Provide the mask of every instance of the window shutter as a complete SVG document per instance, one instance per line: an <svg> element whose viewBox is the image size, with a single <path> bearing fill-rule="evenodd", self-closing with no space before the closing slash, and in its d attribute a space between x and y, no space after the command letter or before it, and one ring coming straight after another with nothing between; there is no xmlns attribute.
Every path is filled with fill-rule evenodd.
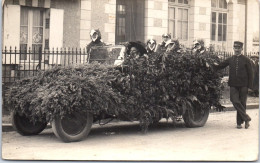
<svg viewBox="0 0 260 163"><path fill-rule="evenodd" d="M4 31L3 47L7 46L8 51L11 45L12 49L16 48L15 47L19 48L20 40L20 6L18 5L4 5Z"/></svg>
<svg viewBox="0 0 260 163"><path fill-rule="evenodd" d="M64 10L60 9L50 9L50 28L49 43L49 47L51 51L54 47L55 50L55 52L58 47L59 51L61 50L59 49L63 47L63 24L64 14ZM62 60L60 55L57 55L59 56L52 58L51 56L50 59L50 63L58 64L62 64Z"/></svg>
<svg viewBox="0 0 260 163"><path fill-rule="evenodd" d="M3 50L5 49L5 45L7 47L7 51L9 51L11 46L13 52L16 46L17 50L19 50L20 42L20 6L18 5L4 5L4 20L3 27L4 25L3 32ZM11 55L7 53L8 54L3 55L2 62L6 64L18 64L19 62L19 55Z"/></svg>
<svg viewBox="0 0 260 163"><path fill-rule="evenodd" d="M50 38L49 42L50 44L50 48L59 48L63 47L63 27L64 11L61 9L50 9Z"/></svg>

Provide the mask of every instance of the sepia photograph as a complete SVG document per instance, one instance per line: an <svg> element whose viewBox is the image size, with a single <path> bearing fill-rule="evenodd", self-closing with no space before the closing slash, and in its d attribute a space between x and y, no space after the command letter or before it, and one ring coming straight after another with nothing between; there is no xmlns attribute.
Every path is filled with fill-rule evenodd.
<svg viewBox="0 0 260 163"><path fill-rule="evenodd" d="M1 106L2 110L1 152L3 161L105 161L139 162L224 161L259 161L259 16L260 0L254 0L2 0L1 70L2 94Z"/></svg>

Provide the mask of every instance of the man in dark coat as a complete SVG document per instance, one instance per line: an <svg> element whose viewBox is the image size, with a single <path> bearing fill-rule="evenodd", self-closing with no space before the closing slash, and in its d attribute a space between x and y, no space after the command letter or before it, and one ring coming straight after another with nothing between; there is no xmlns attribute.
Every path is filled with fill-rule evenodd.
<svg viewBox="0 0 260 163"><path fill-rule="evenodd" d="M200 39L198 40L194 40L193 43L192 54L196 55L203 54L206 52L206 48L204 46L204 40Z"/></svg>
<svg viewBox="0 0 260 163"><path fill-rule="evenodd" d="M148 39L146 43L146 49L149 56L153 55L154 54L155 54L156 47L157 45L156 40L152 39Z"/></svg>
<svg viewBox="0 0 260 163"><path fill-rule="evenodd" d="M164 53L166 51L167 47L166 46L167 42L171 42L171 34L167 33L164 33L162 36L162 40L163 40L161 44L159 44L159 45L156 49L155 51L160 54L160 53Z"/></svg>
<svg viewBox="0 0 260 163"><path fill-rule="evenodd" d="M252 88L253 80L253 72L252 67L250 61L250 59L243 55L241 53L243 49L243 43L238 41L235 41L233 47L235 55L227 59L218 65L216 63L214 66L215 69L222 69L228 66L229 66L229 79L228 83L230 87L230 99L233 104L234 107L237 111L237 127L238 129L242 128L241 124L245 123L246 130L249 126L249 121L251 121L251 119L247 113L246 115L246 104L247 98L248 88Z"/></svg>
<svg viewBox="0 0 260 163"><path fill-rule="evenodd" d="M87 45L86 50L87 48L87 53L89 53L91 48L91 47L96 46L103 46L106 44L102 41L101 36L101 34L99 29L92 29L90 32L90 34L91 42Z"/></svg>

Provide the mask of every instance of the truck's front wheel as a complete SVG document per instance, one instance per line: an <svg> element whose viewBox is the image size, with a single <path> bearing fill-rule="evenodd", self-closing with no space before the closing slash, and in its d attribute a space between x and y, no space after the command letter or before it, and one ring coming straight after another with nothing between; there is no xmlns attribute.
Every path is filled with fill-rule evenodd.
<svg viewBox="0 0 260 163"><path fill-rule="evenodd" d="M83 139L89 134L93 121L93 115L90 113L86 113L74 112L74 113L67 115L64 117L62 117L56 116L52 122L52 128L56 136L65 142L72 142L79 141Z"/></svg>

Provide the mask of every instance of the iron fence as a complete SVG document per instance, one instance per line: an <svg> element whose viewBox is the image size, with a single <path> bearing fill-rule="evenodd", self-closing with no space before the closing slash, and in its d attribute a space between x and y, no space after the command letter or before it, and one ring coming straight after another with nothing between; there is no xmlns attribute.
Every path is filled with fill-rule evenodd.
<svg viewBox="0 0 260 163"><path fill-rule="evenodd" d="M47 50L42 50L41 48L37 49L31 49L27 50L29 51L19 50L15 47L14 49L5 47L5 48L2 52L2 83L10 83L18 79L35 75L37 74L38 70L45 70L53 67L57 65L64 66L71 65L69 64L86 63L88 60L88 55L84 49L79 49L75 48L75 49L66 48Z"/></svg>
<svg viewBox="0 0 260 163"><path fill-rule="evenodd" d="M96 55L89 55L84 49L78 48L65 48L46 50L42 50L41 48L37 49L30 49L26 51L24 50L20 50L15 47L14 49L5 47L2 53L2 82L5 84L11 83L18 79L22 78L36 75L39 70L43 70L49 69L55 66L65 66L73 64L80 64L89 63L95 60L103 63L105 62L109 64L113 64L118 58L118 54L121 49L113 49L112 53L107 54L105 51L108 49L93 49L93 53ZM226 58L230 57L235 54L232 52L215 52L221 60L225 60ZM244 54L251 59L254 56L258 56L260 52L251 52ZM228 75L228 69L225 69L225 75Z"/></svg>

